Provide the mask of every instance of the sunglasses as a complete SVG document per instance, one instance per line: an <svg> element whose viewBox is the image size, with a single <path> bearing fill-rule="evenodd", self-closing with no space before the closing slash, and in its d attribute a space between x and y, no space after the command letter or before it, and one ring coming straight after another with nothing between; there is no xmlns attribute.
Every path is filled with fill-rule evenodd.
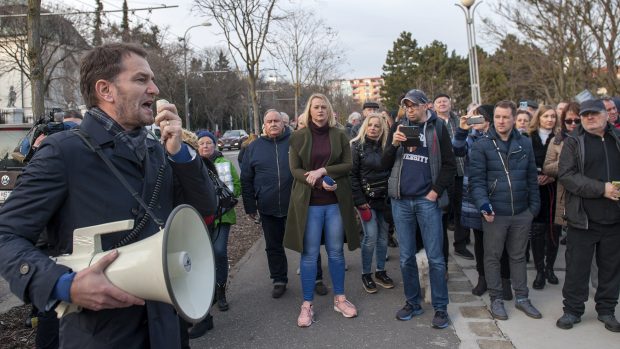
<svg viewBox="0 0 620 349"><path fill-rule="evenodd" d="M581 120L579 119L565 119L565 121L564 121L566 125L570 125L573 124L577 125L581 124Z"/></svg>

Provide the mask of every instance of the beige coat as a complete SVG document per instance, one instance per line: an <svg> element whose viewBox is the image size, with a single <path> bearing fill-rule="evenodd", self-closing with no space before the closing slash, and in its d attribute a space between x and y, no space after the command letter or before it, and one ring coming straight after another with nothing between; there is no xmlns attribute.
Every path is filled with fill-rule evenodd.
<svg viewBox="0 0 620 349"><path fill-rule="evenodd" d="M550 142L547 151L546 157L543 166L543 173L556 179L558 179L558 169L559 159L564 140L558 140L554 137ZM565 210L565 188L557 181L556 207L554 223L565 226L566 222L564 218Z"/></svg>

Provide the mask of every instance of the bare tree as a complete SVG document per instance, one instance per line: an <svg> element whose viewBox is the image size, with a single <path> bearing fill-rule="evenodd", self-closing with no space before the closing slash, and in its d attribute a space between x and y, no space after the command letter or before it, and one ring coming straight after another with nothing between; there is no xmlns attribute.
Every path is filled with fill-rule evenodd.
<svg viewBox="0 0 620 349"><path fill-rule="evenodd" d="M532 73L529 83L549 101L558 101L574 95L585 87L591 87L594 83L592 63L597 51L589 45L591 33L585 29L584 24L576 19L577 11L585 3L600 2L604 0L577 1L567 0L523 0L516 2L497 2L493 11L501 17L503 23L507 23L510 27L498 24L489 18L484 19L486 33L500 41L506 38L507 33L514 32L519 40L524 42L524 47L530 46L527 51L517 57L521 62L527 65Z"/></svg>
<svg viewBox="0 0 620 349"><path fill-rule="evenodd" d="M216 22L222 31L227 41L232 56L238 55L245 65L251 101L252 101L254 132L260 133L260 122L258 105L257 84L260 72L260 62L265 46L271 23L274 18L274 10L277 0L195 0L195 4L199 11Z"/></svg>
<svg viewBox="0 0 620 349"><path fill-rule="evenodd" d="M40 33L41 25L40 20L41 4L41 0L28 0L28 7L27 21L28 27L28 50L27 54L30 68L30 77L32 96L32 106L33 116L37 117L44 114L44 70L41 55L41 44Z"/></svg>
<svg viewBox="0 0 620 349"><path fill-rule="evenodd" d="M6 6L2 8L3 14L20 14L27 13L28 17L13 17L3 18L0 34L0 75L13 71L19 71L30 82L31 88L41 92L32 91L33 101L33 115L38 118L43 112L44 96L49 93L53 82L59 80L59 94L69 103L78 103L75 99L76 89L67 86L77 86L77 76L75 72L81 52L89 46L79 32L85 32L86 17L70 16L39 16L42 11L39 1L29 1L28 6L22 5ZM23 60L25 51L27 60Z"/></svg>
<svg viewBox="0 0 620 349"><path fill-rule="evenodd" d="M610 94L617 95L620 91L620 83L617 78L618 74L618 61L620 58L620 0L598 0L596 1L587 1L571 2L576 21L575 22L587 28L590 36L594 39L594 47L600 58L599 66L603 68L603 79L608 88Z"/></svg>
<svg viewBox="0 0 620 349"><path fill-rule="evenodd" d="M274 34L270 39L268 49L273 57L286 71L295 88L294 100L296 117L298 115L299 97L303 87L314 85L322 86L337 75L338 69L343 60L344 52L336 44L337 33L325 24L322 19L316 17L313 12L303 8L299 8L289 12L279 21L275 23Z"/></svg>

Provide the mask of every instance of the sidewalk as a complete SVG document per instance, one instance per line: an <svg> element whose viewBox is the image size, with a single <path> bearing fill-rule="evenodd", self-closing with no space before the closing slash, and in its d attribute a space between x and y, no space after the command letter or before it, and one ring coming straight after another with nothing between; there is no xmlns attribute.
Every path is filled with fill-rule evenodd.
<svg viewBox="0 0 620 349"><path fill-rule="evenodd" d="M389 248L389 260L386 265L387 273L395 280L396 288L389 290L380 288L377 294L367 294L360 284L360 249L350 252L345 249L345 256L349 268L346 274L345 287L348 298L358 307L359 317L348 320L332 310L332 292L325 252L322 250L324 278L331 291L327 296L316 296L314 309L317 322L307 329L297 328L296 321L302 300L299 277L295 272L299 263L299 253L287 251L289 263L289 282L286 294L280 299L271 299L271 282L269 278L263 238L259 240L231 273L228 295L231 310L220 313L215 307L212 311L215 328L204 336L191 342L192 348L231 348L236 347L267 348L275 347L314 348L329 347L342 348L365 347L461 348L502 349L506 348L531 349L555 347L564 349L577 348L618 348L619 335L609 331L597 320L592 299L587 303L582 322L569 331L558 329L554 323L562 314L561 288L564 276L564 245L560 250L556 267L560 285L547 285L544 290L530 290L530 298L543 314L543 320L531 319L515 309L513 302L505 302L510 319L506 321L497 321L490 318L488 293L480 298L471 294L472 283L477 281L476 263L452 255L448 266L450 303L448 310L453 324L445 330L437 330L430 327L433 311L430 304L422 304L425 312L422 316L403 322L395 319L395 313L405 303L398 261L398 249ZM531 262L528 266L528 287L535 274Z"/></svg>
<svg viewBox="0 0 620 349"><path fill-rule="evenodd" d="M394 289L380 289L376 294L368 294L362 289L360 250L350 252L345 249L345 256L348 266L345 279L345 290L350 301L358 307L358 318L347 319L333 310L333 296L325 252L322 248L324 280L331 290L327 296L315 296L314 307L316 323L308 328L297 328L297 318L302 301L300 280L296 272L299 262L299 253L287 251L289 266L289 282L287 291L281 299L271 299L272 286L269 277L263 238L259 240L238 265L238 269L231 271L228 296L230 311L223 312L213 309L214 329L201 338L192 341L191 348L272 348L276 347L297 348L372 348L376 347L411 348L458 348L459 340L452 326L442 330L433 329L430 325L434 312L429 304L423 304L424 314L409 321L400 321L395 318L396 311L404 305L404 295L398 263L398 250L390 248L386 269L397 285Z"/></svg>
<svg viewBox="0 0 620 349"><path fill-rule="evenodd" d="M508 321L495 321L503 337L512 342L513 346L518 349L559 348L565 349L574 348L620 348L620 335L606 330L603 324L597 320L597 314L594 308L594 291L591 287L589 300L586 304L586 310L581 322L570 330L564 330L557 328L555 324L558 318L563 315L562 304L562 290L565 274L565 245L560 245L557 261L555 265L556 274L559 279L559 285L551 285L547 283L543 290L533 290L531 286L536 274L532 259L528 265L528 280L529 296L533 304L542 313L543 318L539 320L529 318L521 312L515 309L513 301L505 303L509 317ZM474 261L464 259L453 255L456 262L462 269L472 284L476 284L478 276ZM469 337L474 333L468 333L466 329L457 328L457 333L463 344L460 348L478 348ZM482 300L488 309L491 304L487 293L481 297L474 297ZM473 252L473 244L467 247Z"/></svg>

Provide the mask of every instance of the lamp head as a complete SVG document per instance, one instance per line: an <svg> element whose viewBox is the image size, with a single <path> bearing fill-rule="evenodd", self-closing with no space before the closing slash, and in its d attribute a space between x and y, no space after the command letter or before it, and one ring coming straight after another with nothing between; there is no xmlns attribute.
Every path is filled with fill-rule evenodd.
<svg viewBox="0 0 620 349"><path fill-rule="evenodd" d="M461 4L467 8L470 8L475 2L475 0L461 0Z"/></svg>

